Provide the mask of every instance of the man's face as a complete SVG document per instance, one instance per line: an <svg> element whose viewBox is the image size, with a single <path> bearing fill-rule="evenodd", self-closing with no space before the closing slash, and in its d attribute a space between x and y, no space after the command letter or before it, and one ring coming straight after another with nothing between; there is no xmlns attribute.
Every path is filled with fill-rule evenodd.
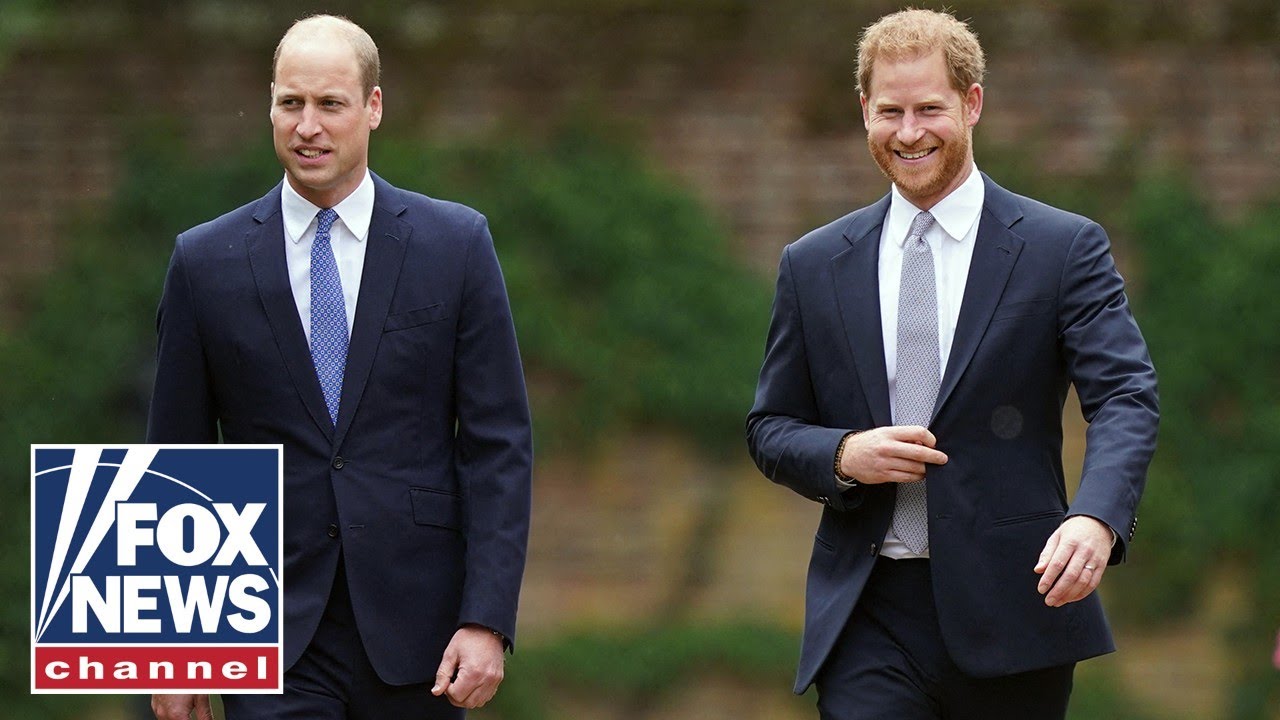
<svg viewBox="0 0 1280 720"><path fill-rule="evenodd" d="M364 98L354 49L342 38L330 35L291 38L281 50L272 87L271 118L275 151L293 188L303 197L321 208L333 207L358 187L367 170L369 133L381 123L381 89L376 87L368 98Z"/></svg>
<svg viewBox="0 0 1280 720"><path fill-rule="evenodd" d="M898 59L876 58L868 91L861 99L869 149L877 164L908 200L921 209L929 209L965 181L973 164L971 141L972 127L977 124L982 109L982 87L975 83L963 95L950 85L942 51L914 58Z"/></svg>

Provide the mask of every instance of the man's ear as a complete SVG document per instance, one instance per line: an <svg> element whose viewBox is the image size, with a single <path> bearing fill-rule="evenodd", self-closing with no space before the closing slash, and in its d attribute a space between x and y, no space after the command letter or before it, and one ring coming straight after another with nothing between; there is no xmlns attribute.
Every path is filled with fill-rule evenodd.
<svg viewBox="0 0 1280 720"><path fill-rule="evenodd" d="M966 117L967 125L972 128L978 123L982 111L983 103L983 87L977 83L973 83L969 88L963 99L963 101L966 111Z"/></svg>
<svg viewBox="0 0 1280 720"><path fill-rule="evenodd" d="M382 100L382 94L380 86L375 86L372 91L368 99L368 104L370 108L370 129L376 129L380 124L383 109Z"/></svg>

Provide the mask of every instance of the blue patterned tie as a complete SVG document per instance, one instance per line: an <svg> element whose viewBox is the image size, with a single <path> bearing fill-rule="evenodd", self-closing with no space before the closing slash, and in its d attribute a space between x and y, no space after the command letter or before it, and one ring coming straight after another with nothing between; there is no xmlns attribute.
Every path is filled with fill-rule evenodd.
<svg viewBox="0 0 1280 720"><path fill-rule="evenodd" d="M310 345L313 362L331 420L336 425L348 347L348 330L342 285L331 243L330 231L338 216L333 209L323 209L317 215L317 227L311 249L310 276L311 291L310 310Z"/></svg>
<svg viewBox="0 0 1280 720"><path fill-rule="evenodd" d="M940 355L938 333L938 308L933 255L924 235L935 221L929 212L920 212L914 219L904 246L898 312L894 424L928 426L940 386ZM928 549L926 481L898 484L893 523L894 534L914 553L921 554Z"/></svg>

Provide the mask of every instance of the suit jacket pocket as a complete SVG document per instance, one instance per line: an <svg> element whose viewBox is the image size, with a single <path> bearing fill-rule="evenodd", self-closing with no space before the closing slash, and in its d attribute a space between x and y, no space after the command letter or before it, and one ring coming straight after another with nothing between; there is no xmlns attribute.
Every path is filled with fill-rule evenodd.
<svg viewBox="0 0 1280 720"><path fill-rule="evenodd" d="M991 524L996 527L1026 523L1052 518L1058 518L1060 521L1066 513L1060 509L1052 509L1003 517L995 519Z"/></svg>
<svg viewBox="0 0 1280 720"><path fill-rule="evenodd" d="M440 490L429 488L410 487L409 491L411 500L414 524L440 527L460 531L462 530L462 499L458 495Z"/></svg>
<svg viewBox="0 0 1280 720"><path fill-rule="evenodd" d="M440 321L449 317L447 304L441 302L422 308L388 315L384 324L384 332L388 332L406 329Z"/></svg>
<svg viewBox="0 0 1280 720"><path fill-rule="evenodd" d="M1045 297L1028 300L1006 303L998 306L993 313L991 322L1038 315L1051 312L1055 309L1056 297Z"/></svg>

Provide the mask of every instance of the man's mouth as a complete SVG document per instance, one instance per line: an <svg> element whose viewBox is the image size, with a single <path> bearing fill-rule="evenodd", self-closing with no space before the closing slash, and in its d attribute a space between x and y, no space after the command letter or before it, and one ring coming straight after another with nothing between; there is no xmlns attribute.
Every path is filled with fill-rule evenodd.
<svg viewBox="0 0 1280 720"><path fill-rule="evenodd" d="M937 148L930 148L914 152L908 152L900 150L894 150L893 152L899 157L906 160L915 160L923 158L934 152Z"/></svg>
<svg viewBox="0 0 1280 720"><path fill-rule="evenodd" d="M313 159L320 157L329 151L307 148L300 148L296 150L296 152L306 158Z"/></svg>

